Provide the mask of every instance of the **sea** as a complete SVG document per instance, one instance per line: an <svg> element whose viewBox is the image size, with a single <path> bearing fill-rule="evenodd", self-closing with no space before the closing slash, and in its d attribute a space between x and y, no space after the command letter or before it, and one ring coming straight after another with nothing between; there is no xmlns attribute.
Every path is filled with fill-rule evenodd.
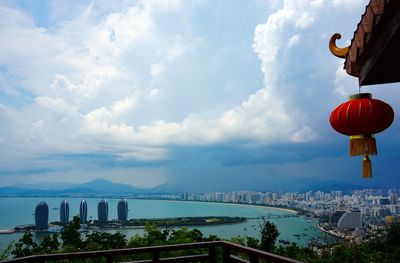
<svg viewBox="0 0 400 263"><path fill-rule="evenodd" d="M204 236L215 235L225 239L229 239L235 236L260 238L260 226L263 222L262 217L266 218L271 217L270 221L274 222L277 226L280 233L279 239L294 242L301 246L305 246L313 239L323 240L327 236L316 227L317 220L304 217L304 216L278 218L278 215L294 214L292 211L269 207L239 204L207 202L128 199L129 214L127 218L157 218L180 217L203 216L234 216L250 218L246 222L233 224L208 226L200 226L192 227L200 230ZM65 198L0 198L0 230L11 229L19 225L34 224L34 213L36 205L41 201L45 201L49 207L49 222L60 221L59 212L60 203ZM10 234L0 234L0 250L5 249L10 242L17 241L22 237L23 233L14 233ZM88 220L93 219L97 219L97 206L100 198L89 198L85 199L88 205ZM70 205L70 219L75 215L79 215L79 205L82 198L66 198ZM109 220L117 219L117 204L120 199L107 199L109 208ZM112 233L119 231L127 236L128 239L136 234L140 235L144 233L143 229L120 229L118 230L103 230L101 231ZM38 233L34 232L34 239L39 243L43 237L43 233Z"/></svg>

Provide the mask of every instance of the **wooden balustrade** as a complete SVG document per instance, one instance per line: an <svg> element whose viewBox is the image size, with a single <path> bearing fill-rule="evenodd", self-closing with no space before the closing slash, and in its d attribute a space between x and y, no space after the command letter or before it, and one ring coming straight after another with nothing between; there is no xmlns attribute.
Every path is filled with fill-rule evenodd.
<svg viewBox="0 0 400 263"><path fill-rule="evenodd" d="M3 261L3 263L32 262L52 262L70 260L79 260L101 258L106 259L107 263L116 262L121 262L121 257L126 256L149 254L151 259L131 261L122 260L125 262L145 263L150 262L205 262L213 263L220 262L226 263L245 262L253 263L264 262L270 262L283 263L287 262L294 263L299 263L300 261L284 257L271 253L224 241L211 241L209 242L204 242L170 245L132 248L108 250L55 254L39 255L35 255L19 258ZM162 257L162 253L168 252L193 250L195 249L206 252L197 254L172 257ZM222 255L218 256L217 250L222 250Z"/></svg>

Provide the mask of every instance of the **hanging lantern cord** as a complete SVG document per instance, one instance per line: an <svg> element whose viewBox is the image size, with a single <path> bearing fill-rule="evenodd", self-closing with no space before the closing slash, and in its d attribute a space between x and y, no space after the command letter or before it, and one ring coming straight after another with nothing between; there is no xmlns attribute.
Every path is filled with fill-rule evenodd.
<svg viewBox="0 0 400 263"><path fill-rule="evenodd" d="M362 163L362 174L363 178L371 178L372 176L372 164L370 159L366 152L364 155L364 157Z"/></svg>

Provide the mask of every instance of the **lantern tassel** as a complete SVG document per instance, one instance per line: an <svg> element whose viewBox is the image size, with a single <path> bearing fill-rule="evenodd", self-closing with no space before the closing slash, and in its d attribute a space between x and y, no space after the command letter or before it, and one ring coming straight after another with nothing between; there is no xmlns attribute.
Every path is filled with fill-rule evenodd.
<svg viewBox="0 0 400 263"><path fill-rule="evenodd" d="M368 156L368 155L365 154L362 163L362 174L363 178L371 178L372 176L372 165L371 161Z"/></svg>
<svg viewBox="0 0 400 263"><path fill-rule="evenodd" d="M376 141L373 135L358 135L354 136L350 136L350 156L357 156L366 154L367 155L377 155L377 152Z"/></svg>

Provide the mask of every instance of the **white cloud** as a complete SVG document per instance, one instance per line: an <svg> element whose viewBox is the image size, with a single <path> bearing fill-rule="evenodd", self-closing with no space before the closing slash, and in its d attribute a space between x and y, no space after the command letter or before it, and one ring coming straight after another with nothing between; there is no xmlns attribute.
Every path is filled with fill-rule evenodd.
<svg viewBox="0 0 400 263"><path fill-rule="evenodd" d="M289 47L289 48L295 45L299 42L300 38L300 35L298 34L294 34L296 35L291 36L289 39L287 47Z"/></svg>
<svg viewBox="0 0 400 263"><path fill-rule="evenodd" d="M311 69L305 67L320 59L321 48L309 40L327 30L316 27L326 19L319 14L328 7L326 1L286 0L273 2L275 7L281 4L280 8L268 16L266 22L257 26L254 33L254 50L260 60L264 83L233 107L224 106L224 97L218 98L218 105L204 103L207 110L194 112L184 109L175 116L168 115L169 105L183 104L188 97L169 97L168 89L173 89L181 78L189 79L184 88L191 89L191 75L199 72L186 70L197 62L192 54L210 44L205 37L188 25L181 26L188 20L191 4L186 1L141 1L129 7L99 16L96 12L96 5L89 5L67 20L61 20L51 29L37 27L32 18L22 12L0 7L0 36L10 41L0 41L0 62L9 74L18 79L18 84L34 97L32 105L23 109L1 106L0 116L7 124L6 130L0 132L0 136L18 142L32 135L37 139L25 148L34 153L73 153L104 152L135 160L156 160L168 158L168 150L171 145L199 145L233 143L245 145L307 142L318 137L312 104L316 102L303 100L311 97L316 88L311 80L324 70L315 72L319 65ZM205 76L224 78L224 68L214 68L211 58L195 70L217 71ZM344 94L343 72L336 73L336 90ZM164 23L172 16L177 20L166 29ZM167 79L173 69L176 74L175 78ZM298 96L300 88L303 96Z"/></svg>
<svg viewBox="0 0 400 263"><path fill-rule="evenodd" d="M132 6L123 12L109 14L97 24L93 23L94 6L90 5L72 19L62 23L52 32L42 28L37 28L28 16L13 10L3 10L3 21L11 30L4 26L0 28L0 32L11 39L16 35L20 37L16 41L27 41L24 37L29 37L31 43L28 48L11 44L0 44L0 49L9 55L0 56L1 64L11 64L10 70L16 70L16 75L25 76L23 82L36 96L35 100L40 108L33 111L21 113L21 120L15 127L20 130L19 137L32 133L37 137L42 133L42 140L35 143L50 152L55 149L70 151L100 150L113 152L125 158L148 159L167 158L166 149L170 144L185 145L200 145L240 140L265 144L287 141L298 142L310 140L315 137L315 133L302 120L301 113L289 109L276 87L274 66L278 63L281 46L280 30L289 25L303 29L312 23L312 13L306 12L293 2L287 1L283 7L269 17L266 24L257 26L255 37L255 49L262 62L262 69L265 75L265 87L252 94L239 105L215 115L211 118L201 113L197 114L188 113L182 121L148 120L138 125L134 114L141 114L139 106L149 103L148 98L158 97L163 87L154 88L154 83L144 81L139 72L131 69L132 62L124 60L125 56L138 49L131 58L141 53L147 56L141 61L140 67L148 65L150 75L153 80L161 76L178 60L204 43L202 39L196 36L192 38L180 35L165 36L159 33L155 17L161 12L173 12L184 7L184 3L155 1L142 3ZM299 41L299 34L294 34L287 40L290 47ZM38 121L32 114L42 114L46 112L45 119ZM24 122L33 124L31 128L23 129ZM65 136L72 139L75 143L65 142Z"/></svg>
<svg viewBox="0 0 400 263"><path fill-rule="evenodd" d="M150 93L150 97L154 98L160 95L161 91L160 89L154 88L152 89L151 89Z"/></svg>
<svg viewBox="0 0 400 263"><path fill-rule="evenodd" d="M200 38L196 38L191 41L189 41L185 40L182 36L178 35L174 37L174 41L173 42L167 49L166 54L167 52L166 57L168 60L172 60L178 58L182 56L189 51L191 51L202 43L202 39Z"/></svg>
<svg viewBox="0 0 400 263"><path fill-rule="evenodd" d="M332 0L332 5L335 7L343 9L352 9L361 6L365 6L367 1L368 0L361 0L363 1L357 0Z"/></svg>
<svg viewBox="0 0 400 263"><path fill-rule="evenodd" d="M68 104L63 98L56 97L58 98L53 98L45 96L38 96L40 97L36 97L36 100L39 105L49 110L54 112L63 113L67 115L76 113L77 108L72 105Z"/></svg>
<svg viewBox="0 0 400 263"><path fill-rule="evenodd" d="M335 85L335 91L339 94L344 97L347 97L352 94L356 92L358 87L358 79L347 74L346 70L343 67L343 62L339 63L339 64L335 74L335 81L334 79Z"/></svg>
<svg viewBox="0 0 400 263"><path fill-rule="evenodd" d="M160 61L159 63L153 64L151 65L150 72L153 77L157 77L161 75L164 71L164 66Z"/></svg>
<svg viewBox="0 0 400 263"><path fill-rule="evenodd" d="M314 17L308 12L304 12L306 13L301 14L300 18L296 21L296 26L302 28L302 29L306 28L311 25L314 21Z"/></svg>
<svg viewBox="0 0 400 263"><path fill-rule="evenodd" d="M117 116L130 111L135 107L136 103L136 99L132 96L119 101L114 102L112 105L112 111L113 115Z"/></svg>

